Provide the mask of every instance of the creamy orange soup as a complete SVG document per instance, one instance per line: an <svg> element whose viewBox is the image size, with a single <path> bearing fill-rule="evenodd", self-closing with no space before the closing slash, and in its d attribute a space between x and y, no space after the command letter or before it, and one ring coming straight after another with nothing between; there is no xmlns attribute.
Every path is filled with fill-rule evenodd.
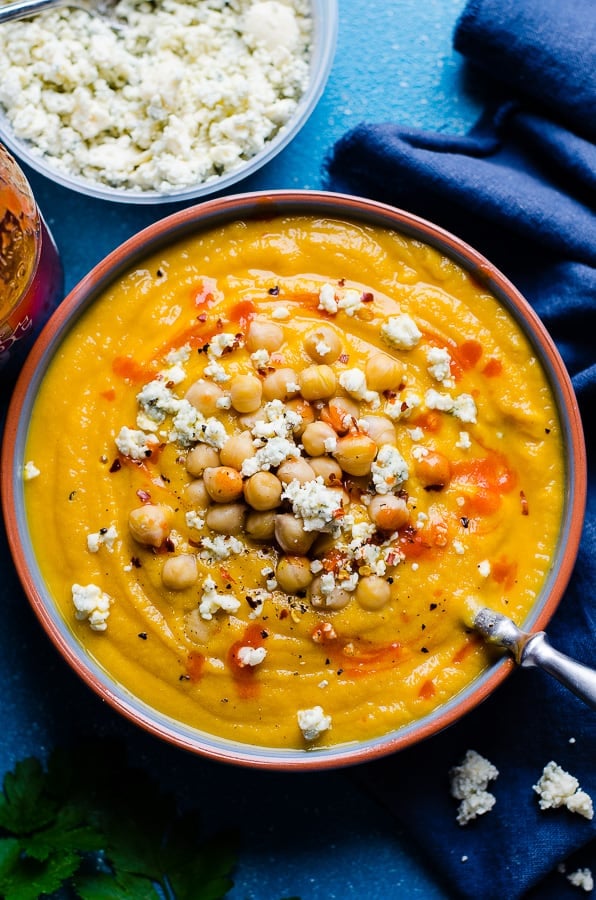
<svg viewBox="0 0 596 900"><path fill-rule="evenodd" d="M522 622L548 573L561 516L564 472L559 421L545 376L525 336L508 313L465 271L430 247L391 231L326 219L293 217L234 223L200 234L148 259L107 290L69 332L43 380L31 422L27 451L26 499L32 539L52 596L81 644L112 676L149 705L206 733L261 746L306 749L376 737L420 718L458 693L488 666L487 650L465 624L465 604L470 595Z"/></svg>

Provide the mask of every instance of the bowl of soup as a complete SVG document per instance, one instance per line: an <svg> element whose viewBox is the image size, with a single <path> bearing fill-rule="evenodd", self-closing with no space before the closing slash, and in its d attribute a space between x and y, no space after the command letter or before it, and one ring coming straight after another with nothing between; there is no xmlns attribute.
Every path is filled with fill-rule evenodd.
<svg viewBox="0 0 596 900"><path fill-rule="evenodd" d="M88 685L127 718L175 745L221 761L278 769L326 768L370 760L428 738L472 709L503 681L513 664L486 647L465 621L470 595L531 630L543 629L563 595L578 548L585 495L585 460L581 424L571 383L555 346L529 304L496 268L462 241L427 221L380 203L326 192L281 191L225 197L184 210L149 226L106 257L67 297L36 343L14 391L3 445L2 490L9 541L25 592L52 642Z"/></svg>

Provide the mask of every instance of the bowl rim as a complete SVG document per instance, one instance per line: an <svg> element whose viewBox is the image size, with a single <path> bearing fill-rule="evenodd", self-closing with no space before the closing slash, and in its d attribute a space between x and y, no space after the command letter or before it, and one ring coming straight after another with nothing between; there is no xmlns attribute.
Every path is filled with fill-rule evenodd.
<svg viewBox="0 0 596 900"><path fill-rule="evenodd" d="M535 349L549 381L561 421L566 462L565 502L560 536L547 580L522 627L531 632L543 630L561 601L573 569L582 532L587 488L587 462L580 412L570 378L556 345L536 313L518 290L492 263L462 240L434 223L388 204L346 194L308 190L274 190L232 195L199 203L158 220L130 237L98 263L70 292L48 321L26 360L15 387L7 414L1 460L1 490L3 511L10 549L21 584L39 621L61 655L97 695L138 726L169 743L217 761L270 770L318 770L341 767L380 758L428 738L457 721L490 696L514 668L512 659L503 656L449 701L421 719L378 738L317 749L290 751L266 748L215 738L157 712L112 681L111 677L87 654L61 617L44 599L41 577L27 561L27 551L33 561L22 504L24 452L29 416L36 394L54 351L80 316L105 288L141 259L183 238L235 219L266 217L281 214L314 214L384 226L417 238L444 253L483 283L511 313Z"/></svg>
<svg viewBox="0 0 596 900"><path fill-rule="evenodd" d="M155 191L135 191L131 189L112 187L106 184L90 181L79 175L63 172L48 161L44 154L37 152L34 144L15 135L4 111L0 109L0 141L19 161L58 185L89 197L106 201L140 205L171 204L200 199L228 189L253 175L281 152L300 132L314 111L326 86L334 62L339 24L338 0L308 0L311 4L313 25L313 41L310 62L310 77L306 89L300 98L292 116L259 151L236 168L193 185L166 192Z"/></svg>

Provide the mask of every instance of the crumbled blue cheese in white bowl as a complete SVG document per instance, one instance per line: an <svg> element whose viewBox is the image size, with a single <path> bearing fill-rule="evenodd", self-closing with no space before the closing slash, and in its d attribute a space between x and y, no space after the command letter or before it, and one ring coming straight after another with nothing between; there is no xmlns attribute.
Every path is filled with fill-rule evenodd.
<svg viewBox="0 0 596 900"><path fill-rule="evenodd" d="M76 8L49 10L31 19L5 23L0 31L0 139L18 158L57 183L87 195L114 201L151 204L195 199L222 190L255 172L281 151L305 124L323 91L333 59L337 30L337 0L119 0L114 12L122 27L113 28L108 21Z"/></svg>

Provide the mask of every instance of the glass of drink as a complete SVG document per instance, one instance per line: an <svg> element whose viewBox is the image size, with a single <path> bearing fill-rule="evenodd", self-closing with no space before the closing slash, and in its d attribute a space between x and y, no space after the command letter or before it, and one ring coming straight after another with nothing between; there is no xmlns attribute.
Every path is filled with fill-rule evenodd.
<svg viewBox="0 0 596 900"><path fill-rule="evenodd" d="M63 284L63 272L57 248L36 204L31 188L24 174L8 151L0 143L0 382L3 388L14 378L36 336L62 298Z"/></svg>

